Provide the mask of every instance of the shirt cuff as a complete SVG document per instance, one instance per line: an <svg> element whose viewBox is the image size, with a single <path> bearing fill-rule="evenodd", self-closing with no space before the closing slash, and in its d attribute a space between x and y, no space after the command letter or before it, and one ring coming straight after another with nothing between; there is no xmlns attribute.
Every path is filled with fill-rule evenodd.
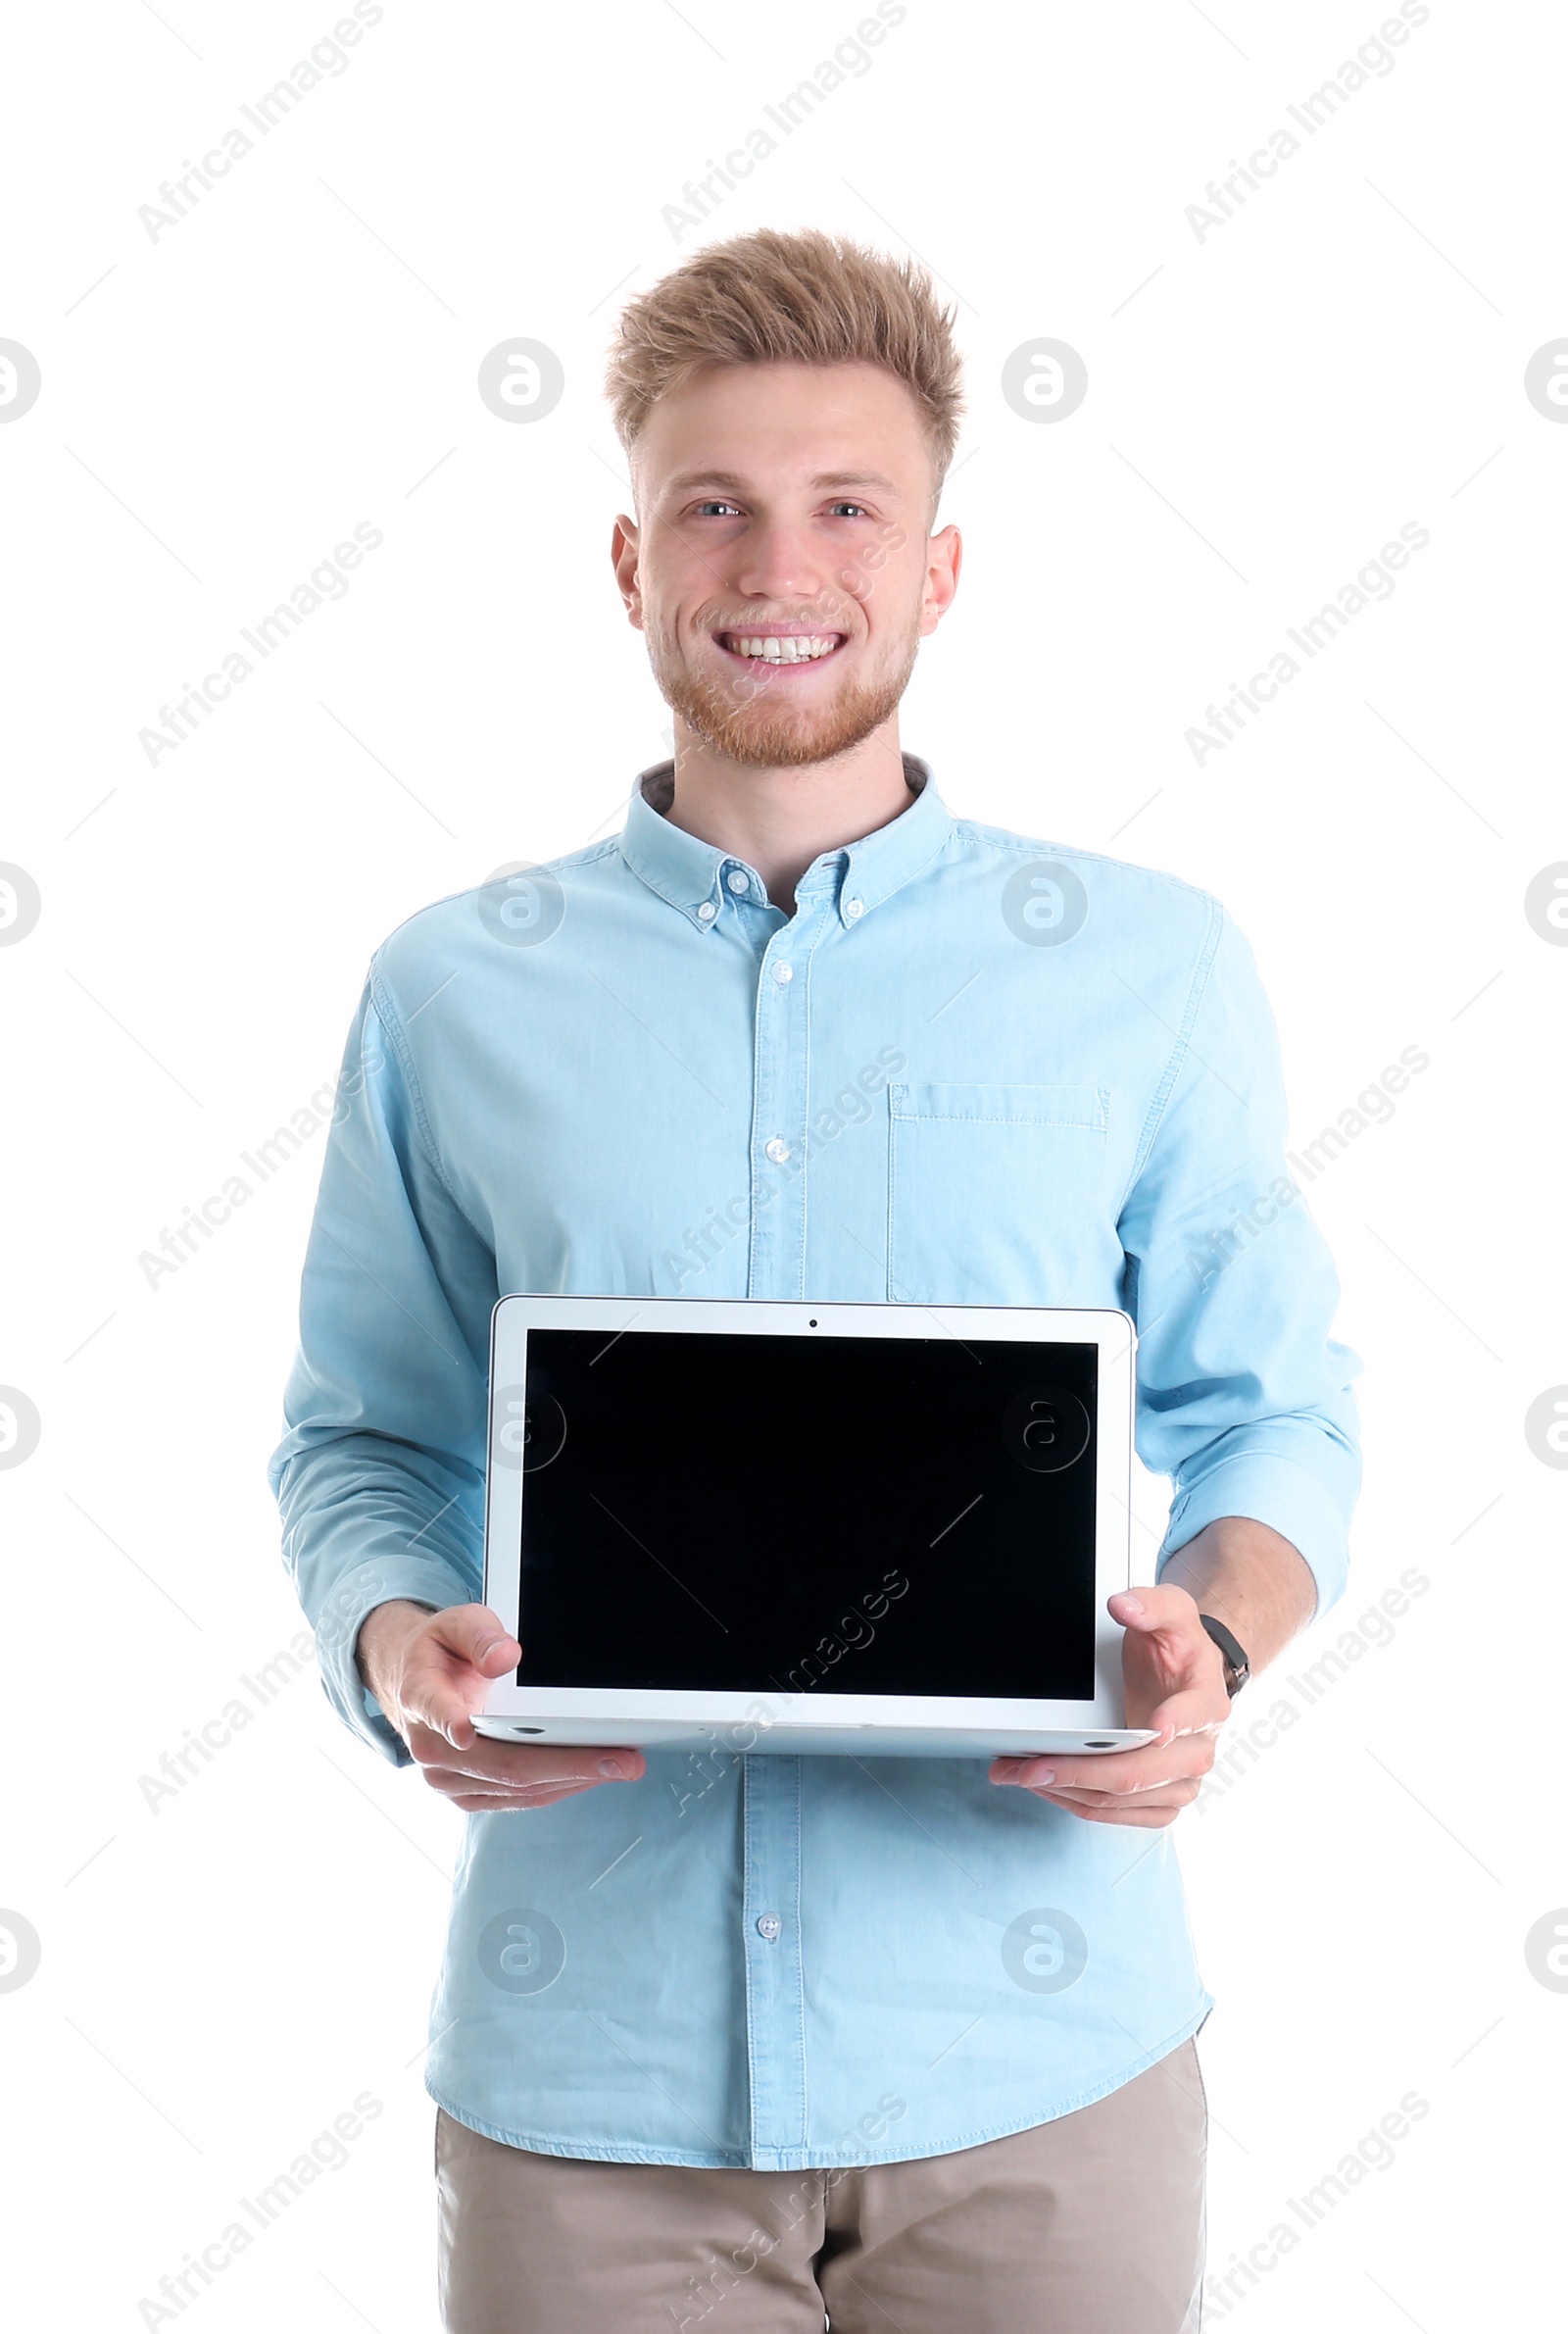
<svg viewBox="0 0 1568 2334"><path fill-rule="evenodd" d="M379 1605L404 1598L440 1610L475 1601L473 1589L459 1573L429 1560L411 1557L366 1564L336 1581L318 1615L313 1617L318 1661L324 1691L335 1712L352 1732L396 1765L413 1763L410 1752L360 1676L356 1659L357 1634L367 1614Z"/></svg>
<svg viewBox="0 0 1568 2334"><path fill-rule="evenodd" d="M1244 1516L1270 1526L1293 1544L1310 1568L1318 1591L1314 1618L1325 1613L1342 1596L1348 1581L1348 1556L1347 1522L1331 1493L1305 1465L1283 1454L1252 1450L1222 1460L1175 1501L1156 1564L1156 1580L1170 1558L1207 1524L1224 1516Z"/></svg>

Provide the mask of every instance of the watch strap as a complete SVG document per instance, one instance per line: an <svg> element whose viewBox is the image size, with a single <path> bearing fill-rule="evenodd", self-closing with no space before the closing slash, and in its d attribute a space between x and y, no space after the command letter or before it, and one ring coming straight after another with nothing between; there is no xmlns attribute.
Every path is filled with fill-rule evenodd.
<svg viewBox="0 0 1568 2334"><path fill-rule="evenodd" d="M1237 1639L1224 1623L1205 1614L1200 1614L1200 1624L1222 1655L1228 1696L1233 1699L1249 1679L1250 1672L1249 1658Z"/></svg>

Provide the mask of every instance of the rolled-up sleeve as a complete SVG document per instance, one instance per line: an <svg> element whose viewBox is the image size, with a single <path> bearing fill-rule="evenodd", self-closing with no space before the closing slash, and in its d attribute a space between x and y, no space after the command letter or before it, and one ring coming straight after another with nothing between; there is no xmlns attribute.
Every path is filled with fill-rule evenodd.
<svg viewBox="0 0 1568 2334"><path fill-rule="evenodd" d="M1124 1295L1140 1331L1137 1448L1146 1465L1172 1478L1174 1498L1158 1566L1217 1516L1240 1515L1265 1522L1294 1544L1314 1574L1319 1614L1333 1604L1347 1585L1348 1524L1360 1476L1354 1354L1330 1335L1340 1290L1329 1251L1285 1158L1287 1118L1276 1030L1250 947L1216 904L1118 1222L1127 1264Z"/></svg>
<svg viewBox="0 0 1568 2334"><path fill-rule="evenodd" d="M480 1593L488 1322L497 1292L494 1254L448 1188L426 1125L403 1030L373 971L347 1046L303 1278L299 1353L285 1395L286 1433L269 1472L284 1519L283 1556L316 1637L327 1698L350 1728L396 1763L408 1763L408 1751L360 1680L354 1654L360 1623L375 1606L398 1597L441 1608L476 1600Z"/></svg>

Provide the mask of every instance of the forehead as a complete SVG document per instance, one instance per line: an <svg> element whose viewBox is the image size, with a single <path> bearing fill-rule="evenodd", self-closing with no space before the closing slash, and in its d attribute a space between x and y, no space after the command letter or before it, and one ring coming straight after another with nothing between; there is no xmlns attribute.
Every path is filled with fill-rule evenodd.
<svg viewBox="0 0 1568 2334"><path fill-rule="evenodd" d="M857 484L911 499L928 494L933 480L931 455L919 406L906 383L881 366L859 363L825 366L773 363L701 367L654 406L633 449L633 469L640 496L649 499L702 485L778 491Z"/></svg>

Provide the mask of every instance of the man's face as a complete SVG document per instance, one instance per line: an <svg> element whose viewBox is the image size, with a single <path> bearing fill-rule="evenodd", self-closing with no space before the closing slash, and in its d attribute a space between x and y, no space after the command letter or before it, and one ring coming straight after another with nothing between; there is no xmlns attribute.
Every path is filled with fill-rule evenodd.
<svg viewBox="0 0 1568 2334"><path fill-rule="evenodd" d="M920 637L933 629L954 589L958 559L956 529L931 539L932 461L916 402L903 382L878 366L768 364L704 368L655 406L633 452L639 521L617 523L614 564L632 621L646 632L656 680L666 701L696 736L736 763L764 767L802 766L849 752L889 719L906 686Z"/></svg>

